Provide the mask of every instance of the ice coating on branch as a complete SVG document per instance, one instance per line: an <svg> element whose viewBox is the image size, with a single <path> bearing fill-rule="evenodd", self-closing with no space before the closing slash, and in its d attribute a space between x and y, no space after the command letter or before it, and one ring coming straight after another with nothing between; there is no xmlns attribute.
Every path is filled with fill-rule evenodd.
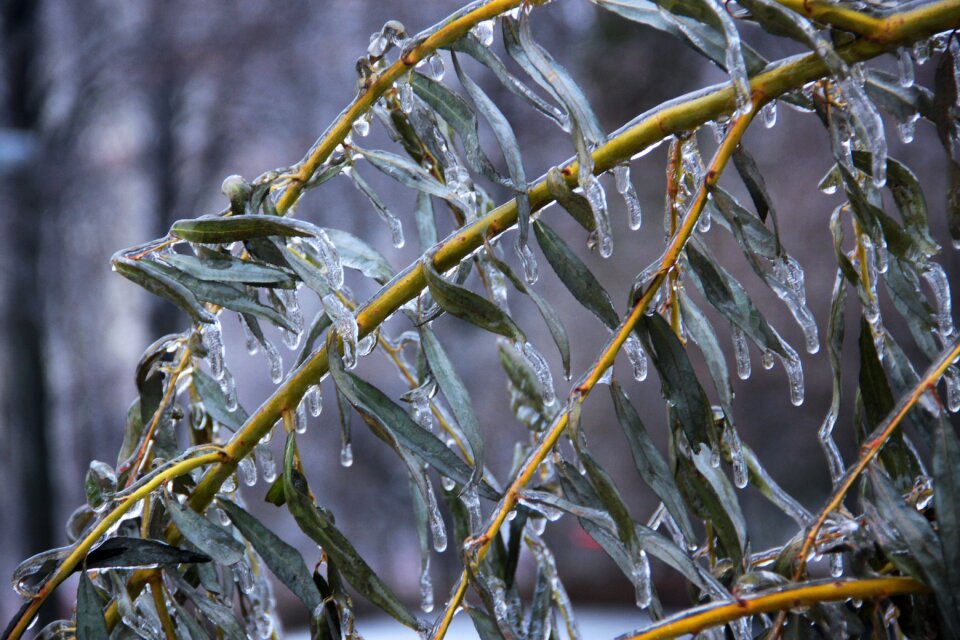
<svg viewBox="0 0 960 640"><path fill-rule="evenodd" d="M268 361L270 376L273 383L277 384L281 382L283 378L283 369L282 356L273 344L268 340L263 341L264 352Z"/></svg>
<svg viewBox="0 0 960 640"><path fill-rule="evenodd" d="M741 440L730 420L725 420L721 437L724 445L731 457L731 463L734 484L737 488L742 489L746 487L749 481L748 474L748 469L744 457Z"/></svg>
<svg viewBox="0 0 960 640"><path fill-rule="evenodd" d="M471 29L471 33L485 46L489 46L493 43L494 35L494 19L490 19L479 22Z"/></svg>
<svg viewBox="0 0 960 640"><path fill-rule="evenodd" d="M648 372L648 361L644 350L640 341L635 335L631 334L627 338L624 344L624 349L627 354L633 370L634 379L639 382L646 379Z"/></svg>
<svg viewBox="0 0 960 640"><path fill-rule="evenodd" d="M915 78L914 65L911 49L907 47L900 47L897 52L898 58L899 82L901 87L908 88L913 86Z"/></svg>
<svg viewBox="0 0 960 640"><path fill-rule="evenodd" d="M738 326L731 326L731 336L733 341L738 377L742 380L748 380L752 372L752 369L749 349L744 332Z"/></svg>
<svg viewBox="0 0 960 640"><path fill-rule="evenodd" d="M646 552L641 549L633 559L633 567L631 573L631 579L635 587L636 604L638 608L643 609L647 608L651 604L652 598L652 592L651 575L649 561Z"/></svg>
<svg viewBox="0 0 960 640"><path fill-rule="evenodd" d="M250 455L241 459L238 464L238 472L243 483L247 486L251 487L257 484L257 470L255 461Z"/></svg>
<svg viewBox="0 0 960 640"><path fill-rule="evenodd" d="M351 370L356 366L357 360L358 327L355 316L345 306L335 294L330 293L322 296L322 304L325 312L332 321L334 330L343 342L342 355L344 367Z"/></svg>
<svg viewBox="0 0 960 640"><path fill-rule="evenodd" d="M245 341L245 347L249 355L255 355L259 349L259 343L251 328L243 314L237 314L237 317L241 326Z"/></svg>
<svg viewBox="0 0 960 640"><path fill-rule="evenodd" d="M944 376L946 388L947 410L952 413L957 413L960 409L960 372L955 366L951 366L946 369Z"/></svg>
<svg viewBox="0 0 960 640"><path fill-rule="evenodd" d="M954 331L952 316L952 305L949 281L942 266L934 262L929 262L924 267L922 274L932 291L934 296L936 311L936 320L941 340L946 340L953 335Z"/></svg>
<svg viewBox="0 0 960 640"><path fill-rule="evenodd" d="M432 582L430 574L430 564L429 555L425 555L424 560L421 564L420 577L419 576L420 599L421 610L426 613L432 612L434 608L434 595Z"/></svg>
<svg viewBox="0 0 960 640"><path fill-rule="evenodd" d="M612 171L614 175L617 190L623 198L628 210L629 221L629 225L632 230L636 230L641 227L642 219L642 215L640 203L635 189L630 177L630 168L629 164L622 164L614 167Z"/></svg>
<svg viewBox="0 0 960 640"><path fill-rule="evenodd" d="M216 318L215 322L204 325L202 332L201 339L202 344L207 351L206 359L211 374L216 380L220 380L223 376L224 368L224 346L219 318Z"/></svg>
<svg viewBox="0 0 960 640"><path fill-rule="evenodd" d="M318 385L312 385L306 390L305 398L309 412L312 417L320 417L322 410L322 396L321 387Z"/></svg>
<svg viewBox="0 0 960 640"><path fill-rule="evenodd" d="M219 383L224 396L225 406L228 411L233 411L237 409L238 403L237 389L235 380L232 374L228 368L224 367Z"/></svg>
<svg viewBox="0 0 960 640"><path fill-rule="evenodd" d="M589 173L580 177L583 193L590 205L597 227L599 255L604 258L609 258L613 251L613 242L605 191L596 177Z"/></svg>
<svg viewBox="0 0 960 640"><path fill-rule="evenodd" d="M429 520L434 549L439 553L443 552L447 547L447 538L445 526L442 516L439 510L437 499L429 478L425 478L427 489L427 498L428 504Z"/></svg>
<svg viewBox="0 0 960 640"><path fill-rule="evenodd" d="M765 128L770 129L776 125L778 115L777 110L777 100L772 100L765 104L761 109L760 114L762 122Z"/></svg>
<svg viewBox="0 0 960 640"><path fill-rule="evenodd" d="M542 387L543 401L545 405L552 405L556 400L552 375L546 361L530 342L515 345L532 369Z"/></svg>

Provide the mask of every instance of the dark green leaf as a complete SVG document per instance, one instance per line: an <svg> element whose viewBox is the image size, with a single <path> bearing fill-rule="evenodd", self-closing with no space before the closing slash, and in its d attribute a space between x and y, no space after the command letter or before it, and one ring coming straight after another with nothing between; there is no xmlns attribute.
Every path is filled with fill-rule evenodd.
<svg viewBox="0 0 960 640"><path fill-rule="evenodd" d="M358 149L365 159L377 169L404 185L421 192L444 199L461 208L466 206L459 198L452 188L440 182L420 166L401 156L387 152L364 149Z"/></svg>
<svg viewBox="0 0 960 640"><path fill-rule="evenodd" d="M729 373L724 355L710 322L702 312L687 295L681 293L679 297L683 321L691 339L697 344L703 355L719 397L720 404L728 420L732 420L732 411L733 393Z"/></svg>
<svg viewBox="0 0 960 640"><path fill-rule="evenodd" d="M194 385L203 402L204 411L219 423L234 431L239 430L246 421L248 416L244 409L238 405L233 411L227 410L227 404L220 385L206 373L199 369L194 369L192 376Z"/></svg>
<svg viewBox="0 0 960 640"><path fill-rule="evenodd" d="M245 551L244 545L236 539L229 532L202 515L172 499L167 498L164 502L171 520L186 540L208 555L217 563L226 566L231 565L243 559Z"/></svg>
<svg viewBox="0 0 960 640"><path fill-rule="evenodd" d="M81 571L77 595L77 617L76 636L77 640L100 640L110 637L103 614L103 602L85 571Z"/></svg>
<svg viewBox="0 0 960 640"><path fill-rule="evenodd" d="M960 547L957 543L960 538L960 444L953 426L944 418L938 421L932 466L934 494L933 501L937 519L939 541L944 561L944 569L947 592L941 598L946 605L952 599L953 602L940 612L947 618L951 629L960 629L960 556Z"/></svg>
<svg viewBox="0 0 960 640"><path fill-rule="evenodd" d="M86 570L117 568L151 567L161 565L174 565L186 563L202 563L211 561L211 557L205 554L179 548L155 540L117 536L108 539L87 554L85 564Z"/></svg>
<svg viewBox="0 0 960 640"><path fill-rule="evenodd" d="M681 475L684 479L680 484L694 491L706 514L713 524L715 533L735 566L739 565L742 555L747 547L746 523L733 487L721 470L710 463L711 453L707 447L701 447L700 451L692 454L692 468L684 456L679 455Z"/></svg>
<svg viewBox="0 0 960 640"><path fill-rule="evenodd" d="M201 280L217 282L232 282L250 284L274 285L289 288L295 284L294 278L287 272L275 267L256 263L223 254L201 258L193 256L171 253L160 256L162 260L175 268Z"/></svg>
<svg viewBox="0 0 960 640"><path fill-rule="evenodd" d="M194 321L200 323L214 323L216 319L201 303L190 289L182 284L165 272L157 269L155 263L148 260L142 260L134 261L115 255L112 260L113 267L117 272L149 292L171 301L191 316Z"/></svg>
<svg viewBox="0 0 960 640"><path fill-rule="evenodd" d="M183 578L179 572L171 572L167 574L177 586L177 591L194 604L197 609L210 621L215 629L227 640L246 640L247 636L241 623L232 609L198 592Z"/></svg>
<svg viewBox="0 0 960 640"><path fill-rule="evenodd" d="M330 228L324 228L325 232L336 248L343 266L347 268L358 270L365 276L383 284L393 277L394 271L385 257L378 251L361 239L346 231Z"/></svg>
<svg viewBox="0 0 960 640"><path fill-rule="evenodd" d="M288 237L306 237L314 235L315 227L310 223L300 220L263 215L242 215L226 217L207 217L179 220L171 226L171 235L186 241L205 244L223 244L271 236Z"/></svg>
<svg viewBox="0 0 960 640"><path fill-rule="evenodd" d="M592 232L596 230L596 222L588 200L579 193L575 193L567 183L561 170L556 167L552 167L547 171L546 184L551 197L557 201L585 230Z"/></svg>
<svg viewBox="0 0 960 640"><path fill-rule="evenodd" d="M506 336L516 342L525 342L524 334L509 316L493 303L465 288L448 281L437 272L432 263L431 257L427 255L421 262L430 292L440 307L447 312L487 331Z"/></svg>
<svg viewBox="0 0 960 640"><path fill-rule="evenodd" d="M280 538L268 528L239 506L228 500L220 499L218 504L226 512L233 524L250 543L276 577L296 595L312 614L321 603L322 599L313 582L310 572L298 551Z"/></svg>

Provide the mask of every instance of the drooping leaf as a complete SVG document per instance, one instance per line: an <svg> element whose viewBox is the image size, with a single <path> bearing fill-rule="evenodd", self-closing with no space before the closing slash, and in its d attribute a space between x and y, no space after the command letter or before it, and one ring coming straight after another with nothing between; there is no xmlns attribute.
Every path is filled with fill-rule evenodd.
<svg viewBox="0 0 960 640"><path fill-rule="evenodd" d="M573 192L563 176L561 170L556 167L552 167L547 171L546 184L550 195L554 199L588 232L596 231L596 223L588 200L582 194Z"/></svg>
<svg viewBox="0 0 960 640"><path fill-rule="evenodd" d="M466 208L454 189L440 182L428 173L422 167L403 157L389 152L366 149L358 150L369 163L382 172L406 186L421 192L444 199L461 208Z"/></svg>
<svg viewBox="0 0 960 640"><path fill-rule="evenodd" d="M202 613L226 640L246 640L247 636L242 624L232 609L197 591L185 580L179 572L169 572L168 575L177 586L177 591L194 604L197 609Z"/></svg>
<svg viewBox="0 0 960 640"><path fill-rule="evenodd" d="M680 486L694 492L706 515L713 524L714 531L735 566L739 564L747 544L746 523L732 484L718 467L714 467L710 462L711 453L708 448L702 447L699 452L691 453L693 459L689 461L682 455L678 456L680 474L677 479Z"/></svg>
<svg viewBox="0 0 960 640"><path fill-rule="evenodd" d="M949 624L951 629L960 629L960 566L960 547L955 543L960 537L960 444L953 426L946 419L940 419L938 425L934 449L932 470L934 491L933 502L937 519L937 533L944 562L944 573L948 593L940 597L945 606L941 613L950 620Z"/></svg>
<svg viewBox="0 0 960 640"><path fill-rule="evenodd" d="M233 524L250 543L273 573L292 593L298 597L312 615L316 608L321 605L322 599L314 584L310 573L303 559L297 550L278 537L274 532L236 504L228 500L219 500L220 506L226 513Z"/></svg>
<svg viewBox="0 0 960 640"><path fill-rule="evenodd" d="M151 567L161 565L174 565L186 563L202 563L211 561L211 557L205 554L172 546L156 540L117 536L106 540L87 554L85 564L87 570L99 569L122 568Z"/></svg>
<svg viewBox="0 0 960 640"><path fill-rule="evenodd" d="M103 608L104 604L87 574L86 571L81 571L77 594L76 635L77 640L99 640L110 637L103 614Z"/></svg>
<svg viewBox="0 0 960 640"><path fill-rule="evenodd" d="M175 268L201 280L217 282L234 282L255 285L271 285L289 288L296 284L292 275L276 267L244 260L225 254L216 254L212 254L203 258L173 253L162 255L161 259Z"/></svg>
<svg viewBox="0 0 960 640"><path fill-rule="evenodd" d="M704 314L692 301L687 295L681 294L679 298L683 322L690 337L697 345L703 355L719 397L720 405L728 419L732 420L733 391L731 386L729 372L723 352L720 347L712 326Z"/></svg>
<svg viewBox="0 0 960 640"><path fill-rule="evenodd" d="M206 309L191 290L166 273L156 268L154 263L148 260L132 261L116 254L112 260L113 266L117 272L155 295L171 301L187 313L196 322L209 324L215 322L215 316Z"/></svg>
<svg viewBox="0 0 960 640"><path fill-rule="evenodd" d="M236 539L229 532L189 507L182 505L174 499L166 499L164 503L171 520L183 536L187 540L219 564L229 566L243 559L245 551L243 544Z"/></svg>
<svg viewBox="0 0 960 640"><path fill-rule="evenodd" d="M219 423L234 431L238 431L247 420L249 414L239 405L233 410L227 409L227 403L220 384L202 370L194 369L192 376L194 385L203 402L204 411Z"/></svg>
<svg viewBox="0 0 960 640"><path fill-rule="evenodd" d="M205 217L175 221L171 228L171 235L186 241L205 244L223 244L271 236L286 237L308 237L314 235L316 226L301 220L263 215L241 215L225 217Z"/></svg>
<svg viewBox="0 0 960 640"><path fill-rule="evenodd" d="M385 283L393 277L394 271L387 260L382 254L367 243L349 232L332 228L325 228L324 230L337 249L343 266L360 271L363 275L381 284Z"/></svg>

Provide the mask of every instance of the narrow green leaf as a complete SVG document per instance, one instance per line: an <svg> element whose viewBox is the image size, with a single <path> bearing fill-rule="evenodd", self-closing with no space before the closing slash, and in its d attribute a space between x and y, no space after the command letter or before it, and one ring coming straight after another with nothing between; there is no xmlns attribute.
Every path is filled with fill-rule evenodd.
<svg viewBox="0 0 960 640"><path fill-rule="evenodd" d="M171 235L186 241L205 244L223 244L271 236L288 237L306 237L314 235L315 226L302 220L263 215L241 215L225 217L205 217L175 221L171 228Z"/></svg>
<svg viewBox="0 0 960 640"><path fill-rule="evenodd" d="M560 205L564 209L588 232L594 232L596 228L596 222L589 202L582 194L573 192L564 178L560 168L552 167L547 171L546 182L549 193Z"/></svg>
<svg viewBox="0 0 960 640"><path fill-rule="evenodd" d="M462 209L467 206L459 199L454 189L440 182L428 173L422 167L403 157L389 152L358 148L358 150L369 163L382 172L406 186L416 190L448 201Z"/></svg>
<svg viewBox="0 0 960 640"><path fill-rule="evenodd" d="M332 321L322 307L314 317L308 328L304 333L302 346L294 366L298 367L309 358L314 351L314 347L317 341L331 325Z"/></svg>
<svg viewBox="0 0 960 640"><path fill-rule="evenodd" d="M296 445L294 434L289 434L285 448L283 481L289 509L300 527L306 534L324 549L348 583L369 601L406 626L416 630L423 630L422 624L402 605L397 597L364 560L349 541L335 526L330 515L316 505L306 492L306 480L295 467Z"/></svg>
<svg viewBox="0 0 960 640"><path fill-rule="evenodd" d="M241 259L225 254L215 254L211 251L211 255L201 258L173 253L161 255L161 259L175 268L201 280L217 282L232 282L256 285L273 285L288 288L294 286L295 280L292 275L278 268Z"/></svg>
<svg viewBox="0 0 960 640"><path fill-rule="evenodd" d="M714 467L710 462L711 453L708 448L702 446L698 453L692 453L696 473L688 476L713 524L715 533L726 551L730 556L735 566L739 564L743 554L747 547L747 536L746 523L732 484L718 467ZM681 467L688 464L682 456L678 456L682 460Z"/></svg>
<svg viewBox="0 0 960 640"><path fill-rule="evenodd" d="M948 592L942 595L942 600L946 606L940 613L949 620L950 629L960 629L960 547L957 543L960 538L960 442L952 425L944 418L938 421L932 466L934 494L933 501L937 519L937 533L944 561L945 580Z"/></svg>
<svg viewBox="0 0 960 640"><path fill-rule="evenodd" d="M336 248L344 267L360 271L365 276L372 279L381 284L385 283L393 277L395 272L387 260L382 254L367 243L356 236L346 231L330 228L324 228L325 232Z"/></svg>
<svg viewBox="0 0 960 640"><path fill-rule="evenodd" d="M642 479L654 492L677 523L687 541L695 541L696 537L681 495L668 466L666 461L654 444L633 405L618 383L614 380L609 388L618 420L625 434L637 469Z"/></svg>
<svg viewBox="0 0 960 640"><path fill-rule="evenodd" d="M534 231L540 247L554 271L566 287L581 305L596 315L608 328L615 329L619 324L619 317L609 295L589 269L569 247L557 233L542 221L537 221L534 225Z"/></svg>
<svg viewBox="0 0 960 640"><path fill-rule="evenodd" d="M226 513L233 524L250 543L276 577L298 597L312 615L316 608L321 605L322 599L312 580L311 574L299 552L280 538L276 534L239 506L228 500L220 499L218 504Z"/></svg>
<svg viewBox="0 0 960 640"><path fill-rule="evenodd" d="M171 301L187 313L196 323L214 323L216 319L200 302L192 291L161 270L155 268L155 264L148 260L133 261L116 255L111 259L114 269L123 276L153 294Z"/></svg>
<svg viewBox="0 0 960 640"><path fill-rule="evenodd" d="M447 312L487 331L505 336L516 342L525 342L524 334L509 316L490 301L474 293L443 278L435 269L429 253L421 262L430 292L440 307Z"/></svg>
<svg viewBox="0 0 960 640"><path fill-rule="evenodd" d="M704 314L692 301L687 295L681 294L679 298L681 307L682 319L691 339L696 343L703 355L719 397L721 407L728 419L732 421L733 415L732 411L733 393L728 369L724 355L711 324Z"/></svg>
<svg viewBox="0 0 960 640"><path fill-rule="evenodd" d="M170 498L165 498L164 503L172 521L184 538L210 557L219 564L229 566L243 559L245 552L245 546L227 531L204 516Z"/></svg>
<svg viewBox="0 0 960 640"><path fill-rule="evenodd" d="M117 536L106 540L87 554L85 565L87 570L99 569L147 567L159 565L172 565L211 562L211 557L205 554L175 547L155 540Z"/></svg>
<svg viewBox="0 0 960 640"><path fill-rule="evenodd" d="M177 591L194 604L197 609L211 622L213 627L227 640L246 640L247 636L241 623L232 609L197 591L185 580L179 572L168 572L167 574L177 586Z"/></svg>
<svg viewBox="0 0 960 640"><path fill-rule="evenodd" d="M110 637L103 614L103 603L93 584L87 575L86 571L81 571L77 595L77 617L76 636L77 640L100 640Z"/></svg>
<svg viewBox="0 0 960 640"><path fill-rule="evenodd" d="M203 402L204 411L219 423L234 431L238 431L247 420L249 414L239 405L232 411L227 409L227 404L220 385L216 381L203 371L195 368L192 375L194 385Z"/></svg>

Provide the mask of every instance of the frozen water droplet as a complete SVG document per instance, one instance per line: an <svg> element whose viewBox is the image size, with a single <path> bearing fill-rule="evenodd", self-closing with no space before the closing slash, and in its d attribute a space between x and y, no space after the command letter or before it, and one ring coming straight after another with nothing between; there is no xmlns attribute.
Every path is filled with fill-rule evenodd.
<svg viewBox="0 0 960 640"><path fill-rule="evenodd" d="M833 578L838 578L843 575L844 569L843 555L840 553L834 553L830 555L829 561L830 573Z"/></svg>
<svg viewBox="0 0 960 640"><path fill-rule="evenodd" d="M351 370L356 366L357 360L358 327L355 316L345 306L336 295L332 293L322 296L322 302L325 312L332 321L334 330L343 342L342 355L344 367Z"/></svg>
<svg viewBox="0 0 960 640"><path fill-rule="evenodd" d="M784 344L788 351L787 357L782 357L781 360L787 373L790 390L790 395L791 403L795 406L799 406L803 404L804 398L804 382L802 364L799 358L795 352Z"/></svg>
<svg viewBox="0 0 960 640"><path fill-rule="evenodd" d="M597 382L604 385L610 385L612 380L612 367L608 367L603 373Z"/></svg>
<svg viewBox="0 0 960 640"><path fill-rule="evenodd" d="M259 445L257 448L257 458L260 464L262 476L266 483L273 483L277 477L277 467L271 450L265 446Z"/></svg>
<svg viewBox="0 0 960 640"><path fill-rule="evenodd" d="M431 407L431 399L436 394L437 388L436 382L431 378L419 386L403 394L400 398L411 403L411 415L416 423L425 429L432 430L434 426L434 418Z"/></svg>
<svg viewBox="0 0 960 640"><path fill-rule="evenodd" d="M526 243L521 244L518 239L517 248L517 252L521 262L526 282L531 285L537 282L539 275L539 271L536 259L532 251Z"/></svg>
<svg viewBox="0 0 960 640"><path fill-rule="evenodd" d="M422 70L425 75L431 79L438 82L442 81L445 73L445 68L443 60L439 53L435 52L417 64L417 68Z"/></svg>
<svg viewBox="0 0 960 640"><path fill-rule="evenodd" d="M238 400L235 380L232 374L228 368L224 367L220 382L220 386L224 396L225 408L229 411L233 411L237 409L238 405Z"/></svg>
<svg viewBox="0 0 960 640"><path fill-rule="evenodd" d="M307 418L306 403L301 400L295 412L294 423L294 429L296 433L301 434L305 433L307 429L307 425L308 421Z"/></svg>
<svg viewBox="0 0 960 640"><path fill-rule="evenodd" d="M733 341L738 377L743 380L747 380L750 377L752 370L749 350L744 332L738 326L732 326L731 334Z"/></svg>
<svg viewBox="0 0 960 640"><path fill-rule="evenodd" d="M605 192L598 179L590 173L585 176L581 176L581 187L585 196L589 203L597 226L599 254L604 258L608 258L612 255L613 244Z"/></svg>
<svg viewBox="0 0 960 640"><path fill-rule="evenodd" d="M645 551L641 549L633 560L633 566L631 574L631 578L634 584L636 593L636 605L641 609L645 609L651 604L652 598L652 588L649 562Z"/></svg>
<svg viewBox="0 0 960 640"><path fill-rule="evenodd" d="M412 112L414 105L414 93L408 76L404 76L396 81L396 87L398 100L402 111L408 114Z"/></svg>
<svg viewBox="0 0 960 640"><path fill-rule="evenodd" d="M419 583L420 589L421 609L426 613L432 612L434 608L434 595L432 582L429 571L429 556L426 556L426 560L422 563Z"/></svg>
<svg viewBox="0 0 960 640"><path fill-rule="evenodd" d="M948 411L952 413L957 413L960 409L960 371L954 366L950 366L945 372L945 378L947 402Z"/></svg>
<svg viewBox="0 0 960 640"><path fill-rule="evenodd" d="M489 46L493 43L494 35L494 19L490 19L479 22L471 29L471 33L485 46Z"/></svg>
<svg viewBox="0 0 960 640"><path fill-rule="evenodd" d="M730 454L732 467L734 484L737 488L742 489L746 487L748 483L748 469L744 457L741 441L737 432L729 420L724 420L724 425L721 437L726 448Z"/></svg>
<svg viewBox="0 0 960 640"><path fill-rule="evenodd" d="M648 361L643 348L639 340L635 335L630 334L623 345L632 366L634 379L639 382L644 381L648 373Z"/></svg>
<svg viewBox="0 0 960 640"><path fill-rule="evenodd" d="M763 106L760 113L764 127L770 129L776 125L777 119L777 100L772 100Z"/></svg>
<svg viewBox="0 0 960 640"><path fill-rule="evenodd" d="M224 481L221 485L220 492L228 494L236 492L237 487L236 474L230 474Z"/></svg>
<svg viewBox="0 0 960 640"><path fill-rule="evenodd" d="M339 253L335 245L330 239L325 230L318 228L315 232L315 236L311 238L301 239L301 243L309 247L319 262L321 273L334 291L343 288L344 278L344 273Z"/></svg>
<svg viewBox="0 0 960 640"><path fill-rule="evenodd" d="M271 379L274 384L280 383L283 378L283 368L282 357L277 349L268 339L263 342L264 352L268 360L269 370Z"/></svg>
<svg viewBox="0 0 960 640"><path fill-rule="evenodd" d="M542 355L528 341L520 345L519 343L517 347L533 370L542 388L543 400L544 404L548 406L553 404L556 400L552 376L548 365Z"/></svg>
<svg viewBox="0 0 960 640"><path fill-rule="evenodd" d="M367 335L358 341L357 348L358 356L363 357L368 355L375 349L377 342L377 335L375 332Z"/></svg>
<svg viewBox="0 0 960 640"><path fill-rule="evenodd" d="M391 43L381 32L371 34L367 52L370 57L375 58L383 57Z"/></svg>
<svg viewBox="0 0 960 640"><path fill-rule="evenodd" d="M432 538L435 551L442 553L447 547L447 538L445 526L443 519L440 513L435 493L430 483L429 479L426 479L429 517Z"/></svg>
<svg viewBox="0 0 960 640"><path fill-rule="evenodd" d="M478 492L476 488L472 488L463 492L460 498L467 509L470 530L472 534L480 531L482 524L482 514Z"/></svg>
<svg viewBox="0 0 960 640"><path fill-rule="evenodd" d="M249 595L254 591L255 583L250 566L245 559L230 566L237 582L242 592Z"/></svg>
<svg viewBox="0 0 960 640"><path fill-rule="evenodd" d="M245 340L245 347L249 355L255 355L259 349L259 343L251 328L242 314L236 314L243 332Z"/></svg>
<svg viewBox="0 0 960 640"><path fill-rule="evenodd" d="M365 137L369 134L371 121L371 115L369 111L353 122L352 129L353 134L358 137Z"/></svg>
<svg viewBox="0 0 960 640"><path fill-rule="evenodd" d="M322 393L319 385L311 385L307 390L305 396L310 415L314 417L320 417L322 410Z"/></svg>
<svg viewBox="0 0 960 640"><path fill-rule="evenodd" d="M901 141L906 144L910 144L914 140L916 128L916 124L920 117L918 113L913 113L902 120L898 122L897 126Z"/></svg>
<svg viewBox="0 0 960 640"><path fill-rule="evenodd" d="M635 189L630 177L630 168L629 164L622 164L614 167L613 172L615 179L617 191L621 194L627 207L629 218L629 225L632 230L636 230L640 228L642 223L642 215L640 203Z"/></svg>
<svg viewBox="0 0 960 640"><path fill-rule="evenodd" d="M911 87L914 83L915 78L914 65L911 49L907 47L902 47L898 49L898 58L899 80L901 86L905 88Z"/></svg>
<svg viewBox="0 0 960 640"><path fill-rule="evenodd" d="M206 360L210 369L211 374L215 379L220 380L223 375L224 365L224 346L219 318L215 318L215 322L204 325L201 341L207 352Z"/></svg>
<svg viewBox="0 0 960 640"><path fill-rule="evenodd" d="M775 363L775 355L773 351L769 350L764 350L762 356L761 363L764 369L768 370L772 369Z"/></svg>
<svg viewBox="0 0 960 640"><path fill-rule="evenodd" d="M704 207L701 211L700 216L697 221L697 230L701 233L708 233L712 225L712 216L710 207Z"/></svg>
<svg viewBox="0 0 960 640"><path fill-rule="evenodd" d="M340 455L340 462L343 467L351 467L354 461L354 458L352 449L352 445L349 441L342 444Z"/></svg>
<svg viewBox="0 0 960 640"><path fill-rule="evenodd" d="M931 45L930 40L920 40L915 42L913 48L913 57L918 65L923 65L929 60L931 53Z"/></svg>
<svg viewBox="0 0 960 640"><path fill-rule="evenodd" d="M238 471L243 483L247 486L255 486L257 482L257 469L254 460L249 456L241 459L238 464Z"/></svg>
<svg viewBox="0 0 960 640"><path fill-rule="evenodd" d="M954 332L952 316L952 305L949 281L942 266L934 262L929 262L924 267L922 274L933 292L936 309L936 320L941 340L947 340Z"/></svg>
<svg viewBox="0 0 960 640"><path fill-rule="evenodd" d="M69 546L39 553L22 562L13 573L11 580L12 588L23 598L31 598L37 594L50 574L72 550Z"/></svg>

